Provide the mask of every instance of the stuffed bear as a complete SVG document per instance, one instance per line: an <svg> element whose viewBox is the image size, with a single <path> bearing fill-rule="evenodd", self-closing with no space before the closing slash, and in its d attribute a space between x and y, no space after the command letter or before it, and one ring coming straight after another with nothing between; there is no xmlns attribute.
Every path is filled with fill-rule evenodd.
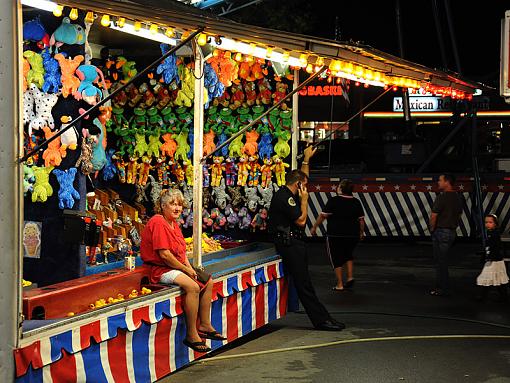
<svg viewBox="0 0 510 383"><path fill-rule="evenodd" d="M35 179L32 195L32 202L46 202L48 198L53 194L53 189L49 182L49 176L52 170L54 169L53 166L47 167L43 167L33 166L32 168L34 173Z"/></svg>
<svg viewBox="0 0 510 383"><path fill-rule="evenodd" d="M56 176L58 183L59 181L60 188L58 192L59 206L60 209L72 209L74 205L75 201L74 200L78 201L80 199L80 195L73 185L77 171L74 167L67 170L63 170L55 169L52 173Z"/></svg>
<svg viewBox="0 0 510 383"><path fill-rule="evenodd" d="M278 186L282 186L285 185L286 168L291 166L283 161L278 155L275 155L274 157L273 155L274 169Z"/></svg>
<svg viewBox="0 0 510 383"><path fill-rule="evenodd" d="M248 229L250 226L252 219L250 214L247 208L243 206L239 211L238 215L239 219L239 228L242 230Z"/></svg>
<svg viewBox="0 0 510 383"><path fill-rule="evenodd" d="M262 204L262 199L258 196L256 187L251 187L245 186L244 189L245 195L247 199L247 206L250 211L255 212L257 209L259 204Z"/></svg>
<svg viewBox="0 0 510 383"><path fill-rule="evenodd" d="M241 155L239 159L238 168L238 176L237 185L240 186L245 186L247 182L250 169L250 165L248 163L248 157L245 155Z"/></svg>
<svg viewBox="0 0 510 383"><path fill-rule="evenodd" d="M261 184L262 188L267 188L271 183L274 166L272 163L272 159L269 157L263 159L264 164L262 165L260 170L261 172L262 179Z"/></svg>
<svg viewBox="0 0 510 383"><path fill-rule="evenodd" d="M239 218L237 214L231 204L228 204L225 209L226 223L227 227L231 229L235 228L238 224L239 222Z"/></svg>
<svg viewBox="0 0 510 383"><path fill-rule="evenodd" d="M225 209L227 202L231 200L231 197L226 193L225 188L225 181L223 178L219 186L214 186L213 188L212 195L215 196L215 203L221 210Z"/></svg>
<svg viewBox="0 0 510 383"><path fill-rule="evenodd" d="M203 156L206 156L214 152L216 145L214 142L215 134L214 129L213 131L212 129L203 135Z"/></svg>
<svg viewBox="0 0 510 383"><path fill-rule="evenodd" d="M226 185L229 186L234 186L236 181L237 174L237 170L238 168L234 161L234 159L230 157L227 157L226 160L225 168L226 178Z"/></svg>

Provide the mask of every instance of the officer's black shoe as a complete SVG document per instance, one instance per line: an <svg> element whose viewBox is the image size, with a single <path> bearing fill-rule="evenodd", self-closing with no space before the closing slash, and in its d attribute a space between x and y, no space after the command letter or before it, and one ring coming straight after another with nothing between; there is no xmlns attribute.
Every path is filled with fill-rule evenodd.
<svg viewBox="0 0 510 383"><path fill-rule="evenodd" d="M345 325L342 323L338 322L335 320L328 320L314 327L318 330L327 331L340 331L344 329Z"/></svg>

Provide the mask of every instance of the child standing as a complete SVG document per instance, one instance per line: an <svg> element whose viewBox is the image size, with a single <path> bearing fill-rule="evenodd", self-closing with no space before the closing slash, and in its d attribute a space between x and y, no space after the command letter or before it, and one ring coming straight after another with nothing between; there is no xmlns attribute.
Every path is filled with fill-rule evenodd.
<svg viewBox="0 0 510 383"><path fill-rule="evenodd" d="M491 286L497 286L500 296L502 301L508 301L507 290L507 285L509 281L502 255L500 253L500 237L498 219L495 214L488 214L485 218L485 227L487 231L487 241L485 251L485 262L482 271L477 279L477 285L482 287L481 288L480 300L484 300L487 296Z"/></svg>

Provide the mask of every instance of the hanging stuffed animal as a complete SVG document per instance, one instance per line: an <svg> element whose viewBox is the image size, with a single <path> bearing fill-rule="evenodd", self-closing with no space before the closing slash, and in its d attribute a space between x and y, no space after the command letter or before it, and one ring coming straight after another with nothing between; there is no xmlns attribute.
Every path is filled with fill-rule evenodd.
<svg viewBox="0 0 510 383"><path fill-rule="evenodd" d="M100 131L100 133L96 141L92 145L92 157L91 161L94 171L99 171L105 166L107 162L105 150L104 139L104 128L96 117L93 122Z"/></svg>
<svg viewBox="0 0 510 383"><path fill-rule="evenodd" d="M50 46L56 45L56 50L58 53L58 48L62 46L63 44L74 45L74 44L81 45L85 44L86 38L86 34L84 29L81 25L75 24L71 24L71 20L67 17L64 17L61 24L54 32L51 37L50 42Z"/></svg>
<svg viewBox="0 0 510 383"><path fill-rule="evenodd" d="M240 79L247 80L250 76L251 70L251 66L253 62L254 61L245 60L239 64L238 75Z"/></svg>
<svg viewBox="0 0 510 383"><path fill-rule="evenodd" d="M253 231L256 231L257 229L261 231L265 231L267 228L267 223L268 211L266 208L262 208L254 217L251 223L251 227Z"/></svg>
<svg viewBox="0 0 510 383"><path fill-rule="evenodd" d="M245 186L247 182L250 169L250 165L248 163L248 156L244 155L241 155L239 159L238 168L238 178L237 185L240 186Z"/></svg>
<svg viewBox="0 0 510 383"><path fill-rule="evenodd" d="M246 104L249 106L253 106L255 103L257 98L257 94L255 89L256 87L255 83L251 81L247 81L244 85L244 90L246 98Z"/></svg>
<svg viewBox="0 0 510 383"><path fill-rule="evenodd" d="M150 134L153 134L157 132L158 136L158 140L159 139L159 135L161 131L161 129L164 129L164 124L163 119L159 113L158 109L156 107L152 107L147 110L147 127Z"/></svg>
<svg viewBox="0 0 510 383"><path fill-rule="evenodd" d="M47 94L40 91L33 83L30 87L30 91L33 97L35 105L35 118L29 122L29 134L31 134L33 130L37 130L41 129L45 126L48 126L52 131L55 127L54 120L51 112L53 107L57 103L59 95L58 93L51 94Z"/></svg>
<svg viewBox="0 0 510 383"><path fill-rule="evenodd" d="M130 157L127 165L126 178L126 183L131 184L136 184L137 180L137 174L138 166L137 159L134 157Z"/></svg>
<svg viewBox="0 0 510 383"><path fill-rule="evenodd" d="M179 76L181 80L181 89L177 92L177 97L174 101L174 105L181 106L191 107L193 105L194 93L194 77L192 73L190 68L181 63L178 68Z"/></svg>
<svg viewBox="0 0 510 383"><path fill-rule="evenodd" d="M261 174L262 178L261 184L262 188L266 188L271 185L272 178L272 174L274 167L272 163L272 159L269 157L263 159L264 164L262 166L260 170L261 170Z"/></svg>
<svg viewBox="0 0 510 383"><path fill-rule="evenodd" d="M80 79L74 75L76 70L84 59L84 55L78 55L73 58L66 59L63 54L58 53L53 57L59 62L61 70L62 94L66 99L70 94L74 94L80 86Z"/></svg>
<svg viewBox="0 0 510 383"><path fill-rule="evenodd" d="M231 197L226 193L225 188L226 188L224 179L222 179L220 184L217 186L213 186L212 191L212 195L215 196L215 203L221 210L225 209L227 202L231 200Z"/></svg>
<svg viewBox="0 0 510 383"><path fill-rule="evenodd" d="M53 173L56 177L59 183L60 187L58 192L59 206L60 209L72 209L75 202L80 200L80 195L73 185L77 171L74 167L67 170L63 170L55 169Z"/></svg>
<svg viewBox="0 0 510 383"><path fill-rule="evenodd" d="M258 93L256 101L257 105L269 105L271 102L272 98L271 87L267 79L265 78L258 81Z"/></svg>
<svg viewBox="0 0 510 383"><path fill-rule="evenodd" d="M214 221L213 226L213 230L222 230L225 226L227 222L225 215L217 208L213 208L211 212L211 217Z"/></svg>
<svg viewBox="0 0 510 383"><path fill-rule="evenodd" d="M22 56L27 59L31 67L27 74L27 84L35 84L38 88L42 88L44 83L44 75L45 73L43 63L43 59L41 55L32 51L25 51Z"/></svg>
<svg viewBox="0 0 510 383"><path fill-rule="evenodd" d="M239 218L237 214L231 204L228 204L225 209L226 222L226 226L231 229L235 228L238 224L239 222Z"/></svg>
<svg viewBox="0 0 510 383"><path fill-rule="evenodd" d="M240 187L236 187L232 186L233 187L228 187L228 193L231 197L232 198L231 203L234 208L238 208L240 206L245 203L245 198L242 194L240 190Z"/></svg>
<svg viewBox="0 0 510 383"><path fill-rule="evenodd" d="M142 101L140 105L140 107L147 108L151 108L154 103L156 102L156 97L147 83L142 83L139 88L139 92L142 97ZM159 115L155 114L156 117L160 117ZM156 111L157 113L157 108Z"/></svg>
<svg viewBox="0 0 510 383"><path fill-rule="evenodd" d="M141 157L147 152L148 148L148 145L146 141L146 137L145 134L141 133L135 133L135 136L136 144L134 148L134 154L139 156L137 157Z"/></svg>
<svg viewBox="0 0 510 383"><path fill-rule="evenodd" d="M207 164L203 164L205 165L202 165L203 177L203 186L204 188L208 188L210 185L210 177L209 170L208 172L209 167Z"/></svg>
<svg viewBox="0 0 510 383"><path fill-rule="evenodd" d="M182 188L182 190L184 201L184 206L191 208L193 203L193 189L191 185L186 185L185 183Z"/></svg>
<svg viewBox="0 0 510 383"><path fill-rule="evenodd" d="M271 133L267 132L262 134L261 139L259 145L259 154L262 159L266 159L271 157L273 152L272 137Z"/></svg>
<svg viewBox="0 0 510 383"><path fill-rule="evenodd" d="M185 172L186 182L188 186L193 186L194 181L193 166L192 162L188 159L186 159L183 163Z"/></svg>
<svg viewBox="0 0 510 383"><path fill-rule="evenodd" d="M33 191L33 185L35 181L35 177L34 173L33 168L24 164L24 178L23 182L24 188L24 195L26 196L28 193Z"/></svg>
<svg viewBox="0 0 510 383"><path fill-rule="evenodd" d="M258 157L255 153L255 155L249 156L248 161L250 169L249 173L248 182L248 186L258 186L259 182L259 179L261 171L261 166L258 161Z"/></svg>
<svg viewBox="0 0 510 383"><path fill-rule="evenodd" d="M218 97L221 97L225 90L224 85L220 82L216 73L210 64L206 62L204 65L204 87L207 89L209 100L210 101ZM208 108L208 106L205 107Z"/></svg>
<svg viewBox="0 0 510 383"><path fill-rule="evenodd" d="M250 187L246 186L244 187L244 191L247 201L247 206L250 211L255 212L260 204L262 204L262 199L258 196L256 187Z"/></svg>
<svg viewBox="0 0 510 383"><path fill-rule="evenodd" d="M124 62L122 66L122 72L124 77L121 81L121 83L125 84L128 82L137 75L136 62L134 61L128 61L124 58L121 58L125 61Z"/></svg>
<svg viewBox="0 0 510 383"><path fill-rule="evenodd" d="M142 204L148 200L146 193L147 185L143 185L139 183L138 182L135 186L135 196L134 201L137 203Z"/></svg>
<svg viewBox="0 0 510 383"><path fill-rule="evenodd" d="M243 135L241 134L233 140L229 145L229 156L232 157L241 157L242 155L242 149L244 145L242 141L243 137Z"/></svg>
<svg viewBox="0 0 510 383"><path fill-rule="evenodd" d="M204 142L203 140L203 156L206 156L215 151L216 145L214 142L215 134L215 133L212 129L203 135Z"/></svg>
<svg viewBox="0 0 510 383"><path fill-rule="evenodd" d="M226 87L230 87L233 81L237 79L238 71L237 63L231 58L231 53L227 51L223 51L216 49L213 53L213 57L207 60L207 61L212 67L216 74L217 74L220 81Z"/></svg>
<svg viewBox="0 0 510 383"><path fill-rule="evenodd" d="M276 156L273 156L274 167L274 171L276 176L277 184L279 186L284 186L286 182L285 180L286 172L286 168L290 167L290 165L284 162L283 161L278 155L274 155Z"/></svg>
<svg viewBox="0 0 510 383"><path fill-rule="evenodd" d="M260 185L257 187L258 191L262 197L262 201L261 204L265 207L263 208L269 209L274 192L275 192L279 189L277 185L272 183L268 183L270 184L266 187L264 187Z"/></svg>
<svg viewBox="0 0 510 383"><path fill-rule="evenodd" d="M142 156L142 161L139 165L138 178L138 184L144 186L147 184L148 179L151 168L152 168L150 164L150 158L146 156Z"/></svg>
<svg viewBox="0 0 510 383"><path fill-rule="evenodd" d="M230 89L231 93L231 101L229 107L233 110L234 110L242 106L245 100L245 95L242 86L239 84L237 84L233 83Z"/></svg>
<svg viewBox="0 0 510 383"><path fill-rule="evenodd" d="M37 42L37 46L41 49L43 49L49 46L50 38L44 27L41 22L40 17L41 16L37 16L37 17L31 20L24 23L23 26L23 41L33 41Z"/></svg>
<svg viewBox="0 0 510 383"><path fill-rule="evenodd" d="M92 163L92 147L93 139L89 135L87 129L82 129L82 135L81 152L79 157L75 165L76 168L80 168L80 171L85 175L92 173L94 169Z"/></svg>
<svg viewBox="0 0 510 383"><path fill-rule="evenodd" d="M49 182L49 176L52 170L54 169L53 166L48 167L44 167L32 166L35 178L35 182L33 187L32 198L32 202L46 202L48 198L53 194L53 189Z"/></svg>
<svg viewBox="0 0 510 383"><path fill-rule="evenodd" d="M241 230L245 230L249 228L252 220L251 216L247 208L248 207L242 207L239 211L238 215L239 219L239 227Z"/></svg>
<svg viewBox="0 0 510 383"><path fill-rule="evenodd" d="M252 156L256 155L256 154L258 150L258 146L257 141L259 137L259 133L254 129L246 131L246 142L243 148L243 153Z"/></svg>
<svg viewBox="0 0 510 383"><path fill-rule="evenodd" d="M211 228L214 222L209 213L206 209L203 209L202 220L202 227L205 229Z"/></svg>
<svg viewBox="0 0 510 383"><path fill-rule="evenodd" d="M78 137L79 139L75 126L73 126L60 135L61 145L62 151L64 154L67 149L72 150L77 150ZM72 120L71 116L63 116L60 118L61 122L61 126L60 131L64 130L69 124Z"/></svg>
<svg viewBox="0 0 510 383"><path fill-rule="evenodd" d="M277 142L274 147L275 152L280 158L284 159L289 155L291 150L289 145L288 142L291 138L291 133L288 131L284 129L278 129L275 133L276 138L277 136Z"/></svg>
<svg viewBox="0 0 510 383"><path fill-rule="evenodd" d="M169 156L167 157L173 158L174 155L177 148L177 144L175 140L173 139L173 135L170 133L164 133L162 137L164 142L161 146L160 149L162 157L163 156Z"/></svg>
<svg viewBox="0 0 510 383"><path fill-rule="evenodd" d="M190 147L188 143L188 133L183 131L181 131L177 136L175 139L177 143L177 149L175 153L175 159L183 161L187 159L187 155L190 149Z"/></svg>
<svg viewBox="0 0 510 383"><path fill-rule="evenodd" d="M225 165L226 181L226 185L229 186L234 186L236 181L237 173L237 166L235 163L233 158L227 156Z"/></svg>
<svg viewBox="0 0 510 383"><path fill-rule="evenodd" d="M49 143L43 153L43 158L45 162L45 167L55 166L59 166L62 160L62 157L65 157L65 151L62 150L61 146L60 137L58 137ZM57 132L52 132L49 127L45 126L42 129L45 135L45 139L47 140L54 136Z"/></svg>
<svg viewBox="0 0 510 383"><path fill-rule="evenodd" d="M225 167L223 163L223 157L219 156L213 156L213 163L210 167L211 171L211 177L212 179L211 186L216 187L214 186L219 186L223 178L223 171L225 171Z"/></svg>
<svg viewBox="0 0 510 383"><path fill-rule="evenodd" d="M32 90L28 89L29 90L26 90L23 96L23 121L24 125L29 123L34 120L35 120L36 116L34 110L35 102ZM37 88L34 84L33 87ZM39 126L36 127L39 128Z"/></svg>
<svg viewBox="0 0 510 383"><path fill-rule="evenodd" d="M155 170L156 168L156 173L158 177L158 181L161 185L166 186L168 186L169 182L169 167L167 163L166 164L166 159L165 157L161 157L156 160Z"/></svg>
<svg viewBox="0 0 510 383"><path fill-rule="evenodd" d="M57 93L61 86L61 77L59 64L57 60L52 57L49 49L45 49L41 54L43 61L44 71L45 69L44 78L44 83L42 87L42 90L47 93L48 92Z"/></svg>
<svg viewBox="0 0 510 383"><path fill-rule="evenodd" d="M287 94L288 85L282 82L277 82L275 86L275 91L272 95L273 101L273 105L277 104L279 102L284 99ZM279 107L283 110L287 110L287 105L284 103Z"/></svg>
<svg viewBox="0 0 510 383"><path fill-rule="evenodd" d="M153 156L157 159L160 155L160 149L163 145L160 140L160 130L159 128L154 131L150 133L149 138L147 153L149 157Z"/></svg>
<svg viewBox="0 0 510 383"><path fill-rule="evenodd" d="M80 65L76 71L76 75L81 81L81 82L77 90L73 95L77 100L83 99L90 105L94 105L98 102L103 98L103 94L101 90L93 84L100 81L104 89L106 89L106 85L102 71L94 65Z"/></svg>
<svg viewBox="0 0 510 383"><path fill-rule="evenodd" d="M150 193L150 197L152 202L155 207L160 197L161 193L163 189L161 183L160 183L151 175L148 176L148 177L150 181L149 181L151 189Z"/></svg>
<svg viewBox="0 0 510 383"><path fill-rule="evenodd" d="M117 168L117 172L119 180L122 184L126 182L126 162L121 158L123 157L117 157L117 154L111 157L113 158L111 159L115 161L115 167Z"/></svg>
<svg viewBox="0 0 510 383"><path fill-rule="evenodd" d="M103 169L103 181L107 181L114 178L114 177L117 172L117 168L115 165L113 161L113 156L115 152L115 149L111 148L106 151L106 164Z"/></svg>
<svg viewBox="0 0 510 383"><path fill-rule="evenodd" d="M268 75L268 70L264 67L265 65L265 61L264 59L256 58L252 65L251 64L251 69L250 76L246 79L249 81L253 81L263 79Z"/></svg>
<svg viewBox="0 0 510 383"><path fill-rule="evenodd" d="M162 79L164 83L169 84L175 81L176 84L179 85L180 81L179 75L177 69L177 63L176 65L177 58L175 52L165 59L162 63L158 65L157 70L157 74L162 74ZM163 55L167 53L170 49L170 45L162 43L160 46L161 51Z"/></svg>
<svg viewBox="0 0 510 383"><path fill-rule="evenodd" d="M180 164L178 163L180 162L175 161L171 168L171 171L174 175L176 179L177 184L179 185L183 185L184 183L185 178L185 174L184 170Z"/></svg>

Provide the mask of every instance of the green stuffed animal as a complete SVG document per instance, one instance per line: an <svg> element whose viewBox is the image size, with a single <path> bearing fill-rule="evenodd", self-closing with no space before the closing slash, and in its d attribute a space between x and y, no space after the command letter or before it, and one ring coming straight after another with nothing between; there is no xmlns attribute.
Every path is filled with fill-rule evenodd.
<svg viewBox="0 0 510 383"><path fill-rule="evenodd" d="M42 167L34 166L32 167L35 177L35 183L33 188L32 197L32 202L46 202L48 198L53 194L53 190L49 182L49 176L54 168L53 166L47 167Z"/></svg>
<svg viewBox="0 0 510 383"><path fill-rule="evenodd" d="M44 83L44 76L45 72L43 64L43 59L41 55L32 51L28 50L23 53L23 55L27 60L30 64L31 69L27 72L27 85L34 83L40 90Z"/></svg>
<svg viewBox="0 0 510 383"><path fill-rule="evenodd" d="M146 113L147 113L145 109L139 108L134 108L133 111L134 114L130 121L130 127L132 132L145 133L147 120Z"/></svg>
<svg viewBox="0 0 510 383"><path fill-rule="evenodd" d="M133 153L139 157L141 157L146 153L148 149L148 145L146 141L146 137L145 134L136 132L138 133L135 133L135 140L136 142Z"/></svg>
<svg viewBox="0 0 510 383"><path fill-rule="evenodd" d="M147 151L147 156L154 156L155 158L159 158L160 154L160 148L162 144L160 140L161 132L161 130L159 127L150 133L149 137L149 141Z"/></svg>
<svg viewBox="0 0 510 383"><path fill-rule="evenodd" d="M194 93L194 77L192 73L190 68L181 63L178 68L179 77L181 81L181 89L177 92L177 97L174 101L174 105L181 106L191 107L193 105Z"/></svg>
<svg viewBox="0 0 510 383"><path fill-rule="evenodd" d="M291 138L291 132L282 128L278 128L275 132L275 137L277 137L277 142L274 147L274 150L277 155L283 160L284 159L289 155L291 150L289 145L288 142Z"/></svg>
<svg viewBox="0 0 510 383"><path fill-rule="evenodd" d="M161 113L163 120L163 126L165 127L164 131L174 134L177 134L181 131L178 131L177 117L170 106L166 106L161 112Z"/></svg>
<svg viewBox="0 0 510 383"><path fill-rule="evenodd" d="M124 76L123 80L120 82L126 83L128 82L137 75L136 62L134 61L126 61L122 66L122 72Z"/></svg>
<svg viewBox="0 0 510 383"><path fill-rule="evenodd" d="M115 127L113 130L116 135L119 136L126 136L129 132L129 122L124 115L124 109L119 107L112 107L112 115L113 123ZM111 129L109 130L106 131L111 131Z"/></svg>
<svg viewBox="0 0 510 383"><path fill-rule="evenodd" d="M193 115L189 112L187 108L183 107L180 107L176 109L178 130L180 132L185 131L187 134L193 127Z"/></svg>
<svg viewBox="0 0 510 383"><path fill-rule="evenodd" d="M280 111L277 107L276 109L273 109L269 114L269 124L273 131L278 130L280 126Z"/></svg>
<svg viewBox="0 0 510 383"><path fill-rule="evenodd" d="M181 131L175 138L176 143L177 141L177 149L175 153L175 159L185 161L188 157L188 153L190 149L190 145L188 143L188 132L186 131Z"/></svg>
<svg viewBox="0 0 510 383"><path fill-rule="evenodd" d="M147 110L148 121L147 119L147 122L148 128L150 132L153 132L164 127L164 124L163 119L159 113L158 109L156 107L152 107Z"/></svg>

